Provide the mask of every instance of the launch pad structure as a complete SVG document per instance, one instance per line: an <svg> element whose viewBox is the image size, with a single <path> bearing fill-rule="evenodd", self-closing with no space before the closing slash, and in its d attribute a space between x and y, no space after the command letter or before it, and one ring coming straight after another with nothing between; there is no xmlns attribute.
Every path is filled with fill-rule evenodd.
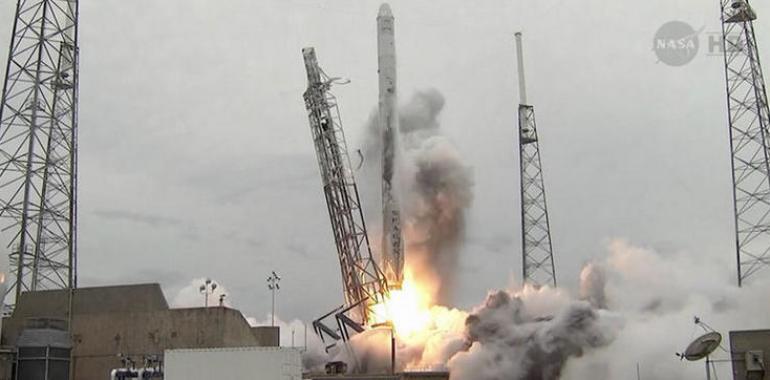
<svg viewBox="0 0 770 380"><path fill-rule="evenodd" d="M370 320L373 305L384 301L388 291L386 278L372 256L358 190L348 156L346 143L336 99L330 92L330 87L336 80L328 76L319 68L314 48L306 48L302 51L307 72L308 86L304 98L322 180L323 189L330 218L342 275L345 304L315 321L314 328L321 338L328 336L335 340L347 339L347 327L359 332ZM324 324L322 320L334 314L338 325L338 332Z"/></svg>

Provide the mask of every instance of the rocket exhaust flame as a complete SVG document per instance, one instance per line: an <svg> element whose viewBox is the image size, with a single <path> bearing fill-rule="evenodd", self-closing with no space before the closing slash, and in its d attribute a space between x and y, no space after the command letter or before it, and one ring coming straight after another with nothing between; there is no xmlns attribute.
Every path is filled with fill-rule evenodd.
<svg viewBox="0 0 770 380"><path fill-rule="evenodd" d="M407 340L428 327L431 321L430 307L434 305L431 295L424 285L416 281L409 267L405 267L404 278L400 289L392 289L384 302L374 306L372 324L384 323L388 322L392 323L398 339Z"/></svg>

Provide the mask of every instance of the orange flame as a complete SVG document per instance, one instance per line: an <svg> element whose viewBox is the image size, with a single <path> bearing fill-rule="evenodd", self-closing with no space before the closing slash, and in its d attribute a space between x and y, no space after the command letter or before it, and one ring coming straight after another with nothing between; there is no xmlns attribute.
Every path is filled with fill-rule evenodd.
<svg viewBox="0 0 770 380"><path fill-rule="evenodd" d="M405 267L404 278L401 289L394 289L390 291L389 298L384 302L374 306L374 315L371 324L386 323L392 323L397 336L401 339L407 339L415 337L419 333L429 328L433 318L431 310L433 303L432 294L426 286L417 282L411 268Z"/></svg>

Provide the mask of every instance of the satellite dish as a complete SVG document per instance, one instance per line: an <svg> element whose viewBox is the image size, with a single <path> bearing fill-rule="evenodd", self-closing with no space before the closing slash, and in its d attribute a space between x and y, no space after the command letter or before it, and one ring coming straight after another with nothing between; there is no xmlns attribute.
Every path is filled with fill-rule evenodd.
<svg viewBox="0 0 770 380"><path fill-rule="evenodd" d="M716 332L710 332L693 341L686 349L682 356L689 361L696 361L704 358L710 355L715 349L719 347L722 339L721 333Z"/></svg>

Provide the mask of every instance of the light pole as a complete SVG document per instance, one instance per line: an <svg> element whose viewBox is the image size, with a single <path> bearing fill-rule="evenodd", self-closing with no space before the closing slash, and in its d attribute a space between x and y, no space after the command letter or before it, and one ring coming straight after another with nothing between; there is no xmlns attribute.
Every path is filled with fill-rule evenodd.
<svg viewBox="0 0 770 380"><path fill-rule="evenodd" d="M275 271L271 271L271 276L267 278L268 285L268 289L270 289L272 293L272 319L271 326L275 326L275 301L276 291L280 289L279 283L281 279L276 273Z"/></svg>
<svg viewBox="0 0 770 380"><path fill-rule="evenodd" d="M199 289L199 293L204 294L204 307L208 308L208 298L211 293L212 295L215 289L216 289L218 285L209 278L206 278L204 283L200 285Z"/></svg>

